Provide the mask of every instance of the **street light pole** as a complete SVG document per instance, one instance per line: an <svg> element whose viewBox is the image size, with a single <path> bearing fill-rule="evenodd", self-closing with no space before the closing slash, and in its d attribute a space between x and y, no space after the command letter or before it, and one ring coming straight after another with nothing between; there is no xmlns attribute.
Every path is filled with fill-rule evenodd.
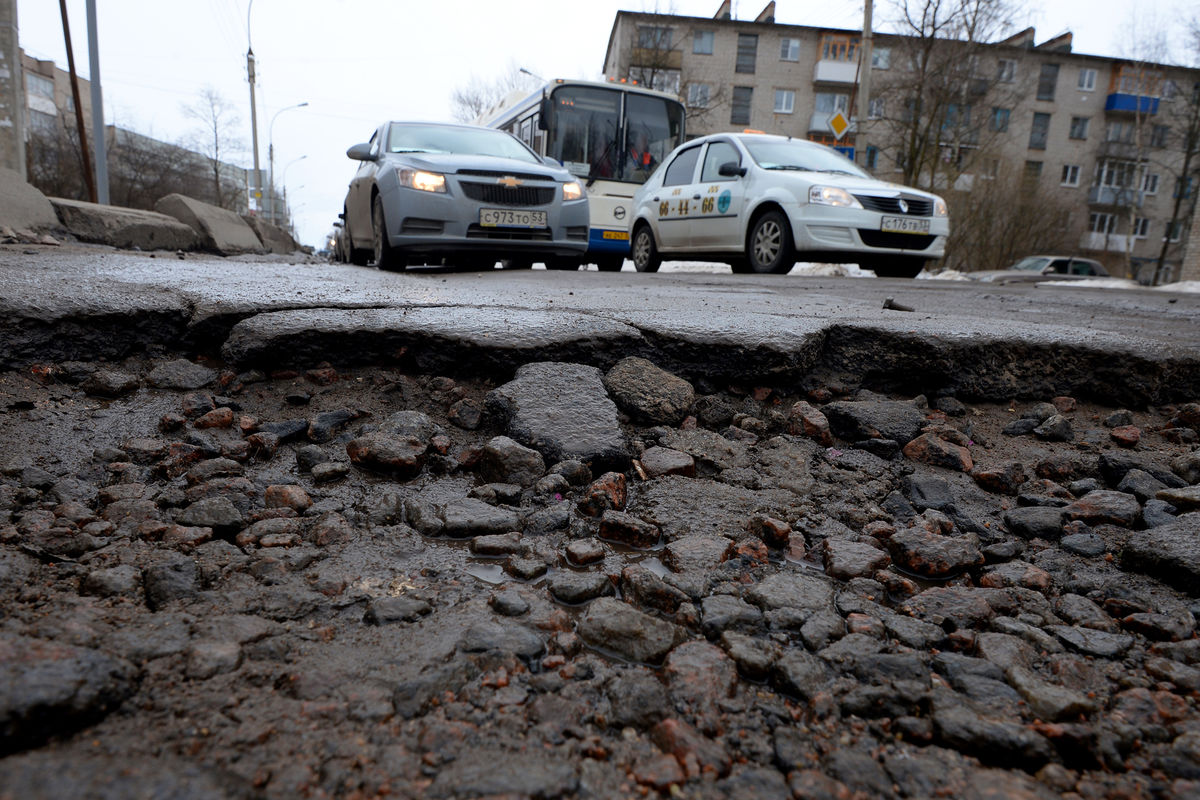
<svg viewBox="0 0 1200 800"><path fill-rule="evenodd" d="M287 217L287 196L286 175L289 167L301 160L307 158L307 155L303 155L289 162L284 168L282 172L282 180L285 220Z"/></svg>
<svg viewBox="0 0 1200 800"><path fill-rule="evenodd" d="M268 221L274 224L277 220L274 191L273 162L273 126L276 118L285 111L308 106L308 101L283 108L274 114L269 125L268 146L269 178L267 195Z"/></svg>
<svg viewBox="0 0 1200 800"><path fill-rule="evenodd" d="M252 48L251 31L251 12L253 0L249 0L247 11L247 35L248 39L247 62L247 71L250 90L250 98L254 176L254 199L257 206L261 200L262 194L261 177L258 146L255 81L255 60Z"/></svg>

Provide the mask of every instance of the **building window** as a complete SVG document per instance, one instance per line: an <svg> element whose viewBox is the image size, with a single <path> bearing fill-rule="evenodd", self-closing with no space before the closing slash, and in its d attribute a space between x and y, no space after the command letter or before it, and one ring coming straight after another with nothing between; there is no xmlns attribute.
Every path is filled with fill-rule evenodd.
<svg viewBox="0 0 1200 800"><path fill-rule="evenodd" d="M890 48L886 47L876 47L872 49L871 65L873 69L886 70L890 68Z"/></svg>
<svg viewBox="0 0 1200 800"><path fill-rule="evenodd" d="M845 113L849 106L849 94L844 94L823 92L825 93L817 93L814 98L814 111L818 113L827 114L832 114L839 111Z"/></svg>
<svg viewBox="0 0 1200 800"><path fill-rule="evenodd" d="M755 67L758 36L754 34L738 34L737 49L735 72L751 74L755 73Z"/></svg>
<svg viewBox="0 0 1200 800"><path fill-rule="evenodd" d="M744 87L734 86L733 91L730 120L731 124L746 125L750 124L751 116L751 104L753 92L753 87Z"/></svg>
<svg viewBox="0 0 1200 800"><path fill-rule="evenodd" d="M971 118L972 106L968 105L961 105L954 103L947 105L943 120L942 127L943 132L953 132L965 128L969 128L971 124Z"/></svg>
<svg viewBox="0 0 1200 800"><path fill-rule="evenodd" d="M795 93L791 90L776 89L775 94L775 100L774 109L775 113L780 113L791 114L794 110L794 103Z"/></svg>
<svg viewBox="0 0 1200 800"><path fill-rule="evenodd" d="M1149 142L1151 147L1160 148L1166 147L1169 134L1169 127L1165 125L1154 125L1152 128Z"/></svg>
<svg viewBox="0 0 1200 800"><path fill-rule="evenodd" d="M1089 118L1085 117L1072 117L1070 126L1069 139L1086 140L1088 134Z"/></svg>
<svg viewBox="0 0 1200 800"><path fill-rule="evenodd" d="M1016 61L1012 59L998 59L997 82L1004 83L1011 83L1015 81L1016 65Z"/></svg>
<svg viewBox="0 0 1200 800"><path fill-rule="evenodd" d="M821 37L821 60L852 62L856 60L859 43L859 37L841 34L826 34Z"/></svg>
<svg viewBox="0 0 1200 800"><path fill-rule="evenodd" d="M1114 214L1099 212L1094 212L1089 215L1089 232L1103 234L1111 234L1115 228L1116 218Z"/></svg>
<svg viewBox="0 0 1200 800"><path fill-rule="evenodd" d="M630 76L637 84L668 93L678 95L681 81L681 70L672 70L650 67L631 67Z"/></svg>
<svg viewBox="0 0 1200 800"><path fill-rule="evenodd" d="M1056 86L1059 70L1059 64L1046 64L1042 65L1039 77L1037 93L1037 99L1045 101L1053 101L1055 96Z"/></svg>
<svg viewBox="0 0 1200 800"><path fill-rule="evenodd" d="M1175 243L1179 242L1182 236L1183 226L1183 221L1179 220L1176 220L1168 223L1168 235L1169 241Z"/></svg>
<svg viewBox="0 0 1200 800"><path fill-rule="evenodd" d="M1097 163L1095 184L1099 186L1109 188L1128 188L1133 185L1137 174L1137 166L1136 162L1111 159L1106 159Z"/></svg>
<svg viewBox="0 0 1200 800"><path fill-rule="evenodd" d="M1080 167L1077 165L1064 165L1062 169L1062 174L1061 185L1066 186L1075 187L1079 185Z"/></svg>
<svg viewBox="0 0 1200 800"><path fill-rule="evenodd" d="M28 109L28 123L31 131L41 134L54 135L57 131L57 117L53 115L42 112L32 109Z"/></svg>
<svg viewBox="0 0 1200 800"><path fill-rule="evenodd" d="M703 83L694 83L688 85L687 100L687 105L692 108L707 108L710 100L711 87L707 84Z"/></svg>
<svg viewBox="0 0 1200 800"><path fill-rule="evenodd" d="M1010 109L1006 108L993 107L989 125L990 129L995 132L1005 132L1008 130L1011 113Z"/></svg>
<svg viewBox="0 0 1200 800"><path fill-rule="evenodd" d="M54 87L54 80L34 73L27 72L25 75L26 79L26 91L31 95L45 98L53 101L55 97Z"/></svg>
<svg viewBox="0 0 1200 800"><path fill-rule="evenodd" d="M693 36L693 53L709 55L713 53L714 31L706 31L696 30Z"/></svg>
<svg viewBox="0 0 1200 800"><path fill-rule="evenodd" d="M1191 196L1194 186L1194 178L1190 177L1184 178L1177 178L1175 184L1174 197L1180 197L1187 198Z"/></svg>
<svg viewBox="0 0 1200 800"><path fill-rule="evenodd" d="M800 40L795 38L785 38L781 40L780 59L786 61L799 61Z"/></svg>
<svg viewBox="0 0 1200 800"><path fill-rule="evenodd" d="M883 119L885 115L885 98L877 97L869 99L868 108L868 119L874 120Z"/></svg>
<svg viewBox="0 0 1200 800"><path fill-rule="evenodd" d="M1141 190L1144 194L1151 195L1157 194L1160 175L1153 173L1146 173L1143 177Z"/></svg>
<svg viewBox="0 0 1200 800"><path fill-rule="evenodd" d="M1150 219L1143 217L1136 217L1133 222L1132 231L1134 238L1144 239L1148 237Z"/></svg>
<svg viewBox="0 0 1200 800"><path fill-rule="evenodd" d="M878 148L872 145L868 145L866 150L865 165L869 169L876 169L878 164L878 156L879 152Z"/></svg>
<svg viewBox="0 0 1200 800"><path fill-rule="evenodd" d="M1093 91L1096 83L1097 70L1089 68L1081 68L1079 72L1077 88L1081 91Z"/></svg>
<svg viewBox="0 0 1200 800"><path fill-rule="evenodd" d="M1045 150L1048 136L1051 115L1047 113L1034 112L1028 148L1031 149Z"/></svg>
<svg viewBox="0 0 1200 800"><path fill-rule="evenodd" d="M1035 181L1039 179L1042 172L1043 162L1039 161L1026 161L1024 167L1024 178L1028 181Z"/></svg>
<svg viewBox="0 0 1200 800"><path fill-rule="evenodd" d="M984 161L981 177L987 179L996 179L999 173L1000 163L999 158L989 158Z"/></svg>
<svg viewBox="0 0 1200 800"><path fill-rule="evenodd" d="M1168 79L1163 81L1162 88L1162 100L1172 101L1179 95L1179 88L1175 81Z"/></svg>
<svg viewBox="0 0 1200 800"><path fill-rule="evenodd" d="M1126 121L1110 121L1107 126L1106 131L1105 142L1133 143L1135 128L1135 123Z"/></svg>
<svg viewBox="0 0 1200 800"><path fill-rule="evenodd" d="M638 34L638 47L643 49L670 50L672 39L672 29L668 27L646 26L639 26L637 30Z"/></svg>

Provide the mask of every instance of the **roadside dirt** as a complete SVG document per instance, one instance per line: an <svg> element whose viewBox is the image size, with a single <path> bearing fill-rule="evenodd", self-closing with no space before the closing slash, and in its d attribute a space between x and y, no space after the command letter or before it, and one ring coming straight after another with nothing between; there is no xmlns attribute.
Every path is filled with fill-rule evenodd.
<svg viewBox="0 0 1200 800"><path fill-rule="evenodd" d="M1195 406L1119 409L1062 398L1006 404L876 395L841 377L784 387L698 385L681 422L651 424L623 405L618 424L632 460L620 472L546 459L539 471L487 399L496 383L322 364L297 372L235 374L212 362L181 363L168 357L47 365L0 378L0 797L437 797L554 798L1195 797L1200 791L1200 642L1195 635L1200 563L1184 554L1160 570L1128 555L1132 540L1157 530L1200 539ZM903 442L879 429L883 423L917 427ZM370 442L374 460L353 460Z"/></svg>

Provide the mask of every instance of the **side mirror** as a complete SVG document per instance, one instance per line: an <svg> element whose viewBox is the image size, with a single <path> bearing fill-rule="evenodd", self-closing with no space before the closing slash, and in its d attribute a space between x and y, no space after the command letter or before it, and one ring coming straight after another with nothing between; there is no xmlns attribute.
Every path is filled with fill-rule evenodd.
<svg viewBox="0 0 1200 800"><path fill-rule="evenodd" d="M548 131L552 129L553 104L548 96L543 96L540 104L537 127L541 130Z"/></svg>
<svg viewBox="0 0 1200 800"><path fill-rule="evenodd" d="M718 175L725 177L742 177L746 175L747 169L735 162L727 162L720 165L718 169Z"/></svg>
<svg viewBox="0 0 1200 800"><path fill-rule="evenodd" d="M361 161L372 161L376 160L371 153L371 145L368 143L359 143L349 148L346 152L347 157L354 160Z"/></svg>

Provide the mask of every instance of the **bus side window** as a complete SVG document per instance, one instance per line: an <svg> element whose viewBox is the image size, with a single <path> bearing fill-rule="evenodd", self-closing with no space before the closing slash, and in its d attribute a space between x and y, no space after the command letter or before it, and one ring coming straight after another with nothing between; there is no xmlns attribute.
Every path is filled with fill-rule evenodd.
<svg viewBox="0 0 1200 800"><path fill-rule="evenodd" d="M545 134L540 125L540 115L536 112L531 116L532 130L532 140L529 144L539 156L544 154L544 144Z"/></svg>

